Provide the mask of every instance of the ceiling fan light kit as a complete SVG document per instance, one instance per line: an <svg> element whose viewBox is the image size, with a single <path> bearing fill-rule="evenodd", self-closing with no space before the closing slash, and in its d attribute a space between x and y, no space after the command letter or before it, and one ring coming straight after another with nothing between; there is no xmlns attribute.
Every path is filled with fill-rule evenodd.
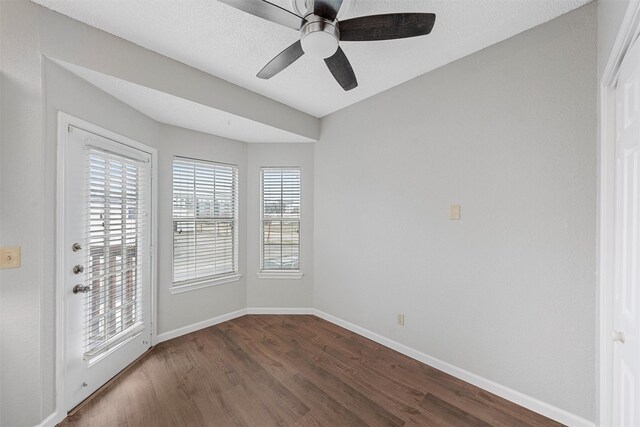
<svg viewBox="0 0 640 427"><path fill-rule="evenodd" d="M340 41L370 41L389 40L420 36L430 33L435 22L435 13L396 13L358 17L344 20L338 22L336 18L344 0L307 0L309 7L304 17L264 0L218 0L223 3L248 13L293 29L299 30L299 39L276 56L256 76L260 78L269 79L285 69L305 54L322 59L336 80L346 92L358 86L357 79L349 61L340 46Z"/></svg>
<svg viewBox="0 0 640 427"><path fill-rule="evenodd" d="M339 31L337 27L338 24L316 15L310 15L304 18L307 22L302 26L300 33L300 39L302 48L305 53L317 58L324 59L334 55L339 47Z"/></svg>

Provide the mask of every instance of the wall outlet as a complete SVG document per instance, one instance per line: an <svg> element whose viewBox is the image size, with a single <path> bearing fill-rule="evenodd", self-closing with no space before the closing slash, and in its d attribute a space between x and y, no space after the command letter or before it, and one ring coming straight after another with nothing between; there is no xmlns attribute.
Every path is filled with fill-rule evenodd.
<svg viewBox="0 0 640 427"><path fill-rule="evenodd" d="M398 325L403 326L405 325L405 315L403 314L398 314L397 319L397 321Z"/></svg>
<svg viewBox="0 0 640 427"><path fill-rule="evenodd" d="M5 269L12 268L16 268L20 267L21 261L21 247L0 247L0 268Z"/></svg>

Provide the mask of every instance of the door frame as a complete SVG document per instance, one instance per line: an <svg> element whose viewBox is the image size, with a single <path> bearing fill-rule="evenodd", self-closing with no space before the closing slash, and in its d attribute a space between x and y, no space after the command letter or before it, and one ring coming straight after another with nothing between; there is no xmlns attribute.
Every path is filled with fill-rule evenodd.
<svg viewBox="0 0 640 427"><path fill-rule="evenodd" d="M605 68L599 82L599 135L598 152L599 158L598 173L599 177L598 200L598 307L598 359L598 366L599 414L597 418L599 426L609 426L612 422L613 342L611 335L613 329L615 246L615 190L616 169L615 146L616 118L616 87L621 63L631 45L640 35L640 1L630 1Z"/></svg>
<svg viewBox="0 0 640 427"><path fill-rule="evenodd" d="M65 212L64 194L65 182L65 148L68 142L68 127L72 126L95 134L122 144L145 152L151 155L151 256L150 305L151 309L150 316L151 347L155 346L157 342L157 227L157 181L157 150L154 148L58 110L56 205L56 323L55 328L56 332L55 347L56 360L55 387L55 410L53 416L47 419L47 425L54 425L64 419L67 414L64 405L65 378L64 374L66 327L66 319L64 295L65 294L64 251L68 249L64 247L65 228L64 224Z"/></svg>

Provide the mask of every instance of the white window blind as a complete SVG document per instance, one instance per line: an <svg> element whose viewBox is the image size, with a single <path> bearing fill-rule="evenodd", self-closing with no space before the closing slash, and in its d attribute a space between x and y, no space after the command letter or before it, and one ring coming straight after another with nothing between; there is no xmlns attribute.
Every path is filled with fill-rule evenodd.
<svg viewBox="0 0 640 427"><path fill-rule="evenodd" d="M173 278L174 286L237 273L237 166L178 157L175 157L173 167Z"/></svg>
<svg viewBox="0 0 640 427"><path fill-rule="evenodd" d="M296 168L262 168L261 173L262 201L262 261L261 270L265 271L300 270L300 170Z"/></svg>
<svg viewBox="0 0 640 427"><path fill-rule="evenodd" d="M148 162L133 159L93 148L88 148L87 229L88 250L85 273L87 284L91 287L85 298L86 325L86 355L92 355L100 352L133 328L140 326L142 321L142 281L146 279L143 272L149 267L147 254L142 253L145 247L149 229L149 195L150 166Z"/></svg>

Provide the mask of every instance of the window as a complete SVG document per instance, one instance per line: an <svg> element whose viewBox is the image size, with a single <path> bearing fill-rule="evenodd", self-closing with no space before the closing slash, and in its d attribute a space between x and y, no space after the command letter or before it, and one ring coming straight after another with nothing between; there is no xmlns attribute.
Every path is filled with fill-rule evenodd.
<svg viewBox="0 0 640 427"><path fill-rule="evenodd" d="M237 166L178 157L175 157L173 166L173 285L184 285L196 282L200 283L237 274L238 259L237 236Z"/></svg>
<svg viewBox="0 0 640 427"><path fill-rule="evenodd" d="M296 168L262 168L261 173L262 203L262 256L261 271L300 271L300 170Z"/></svg>
<svg viewBox="0 0 640 427"><path fill-rule="evenodd" d="M88 151L87 181L88 205L86 209L88 248L86 252L86 277L90 290L86 295L84 308L86 333L85 356L92 357L105 351L127 331L141 328L143 320L143 282L146 276L145 244L148 245L149 224L147 215L150 204L150 159L139 160L91 147Z"/></svg>

